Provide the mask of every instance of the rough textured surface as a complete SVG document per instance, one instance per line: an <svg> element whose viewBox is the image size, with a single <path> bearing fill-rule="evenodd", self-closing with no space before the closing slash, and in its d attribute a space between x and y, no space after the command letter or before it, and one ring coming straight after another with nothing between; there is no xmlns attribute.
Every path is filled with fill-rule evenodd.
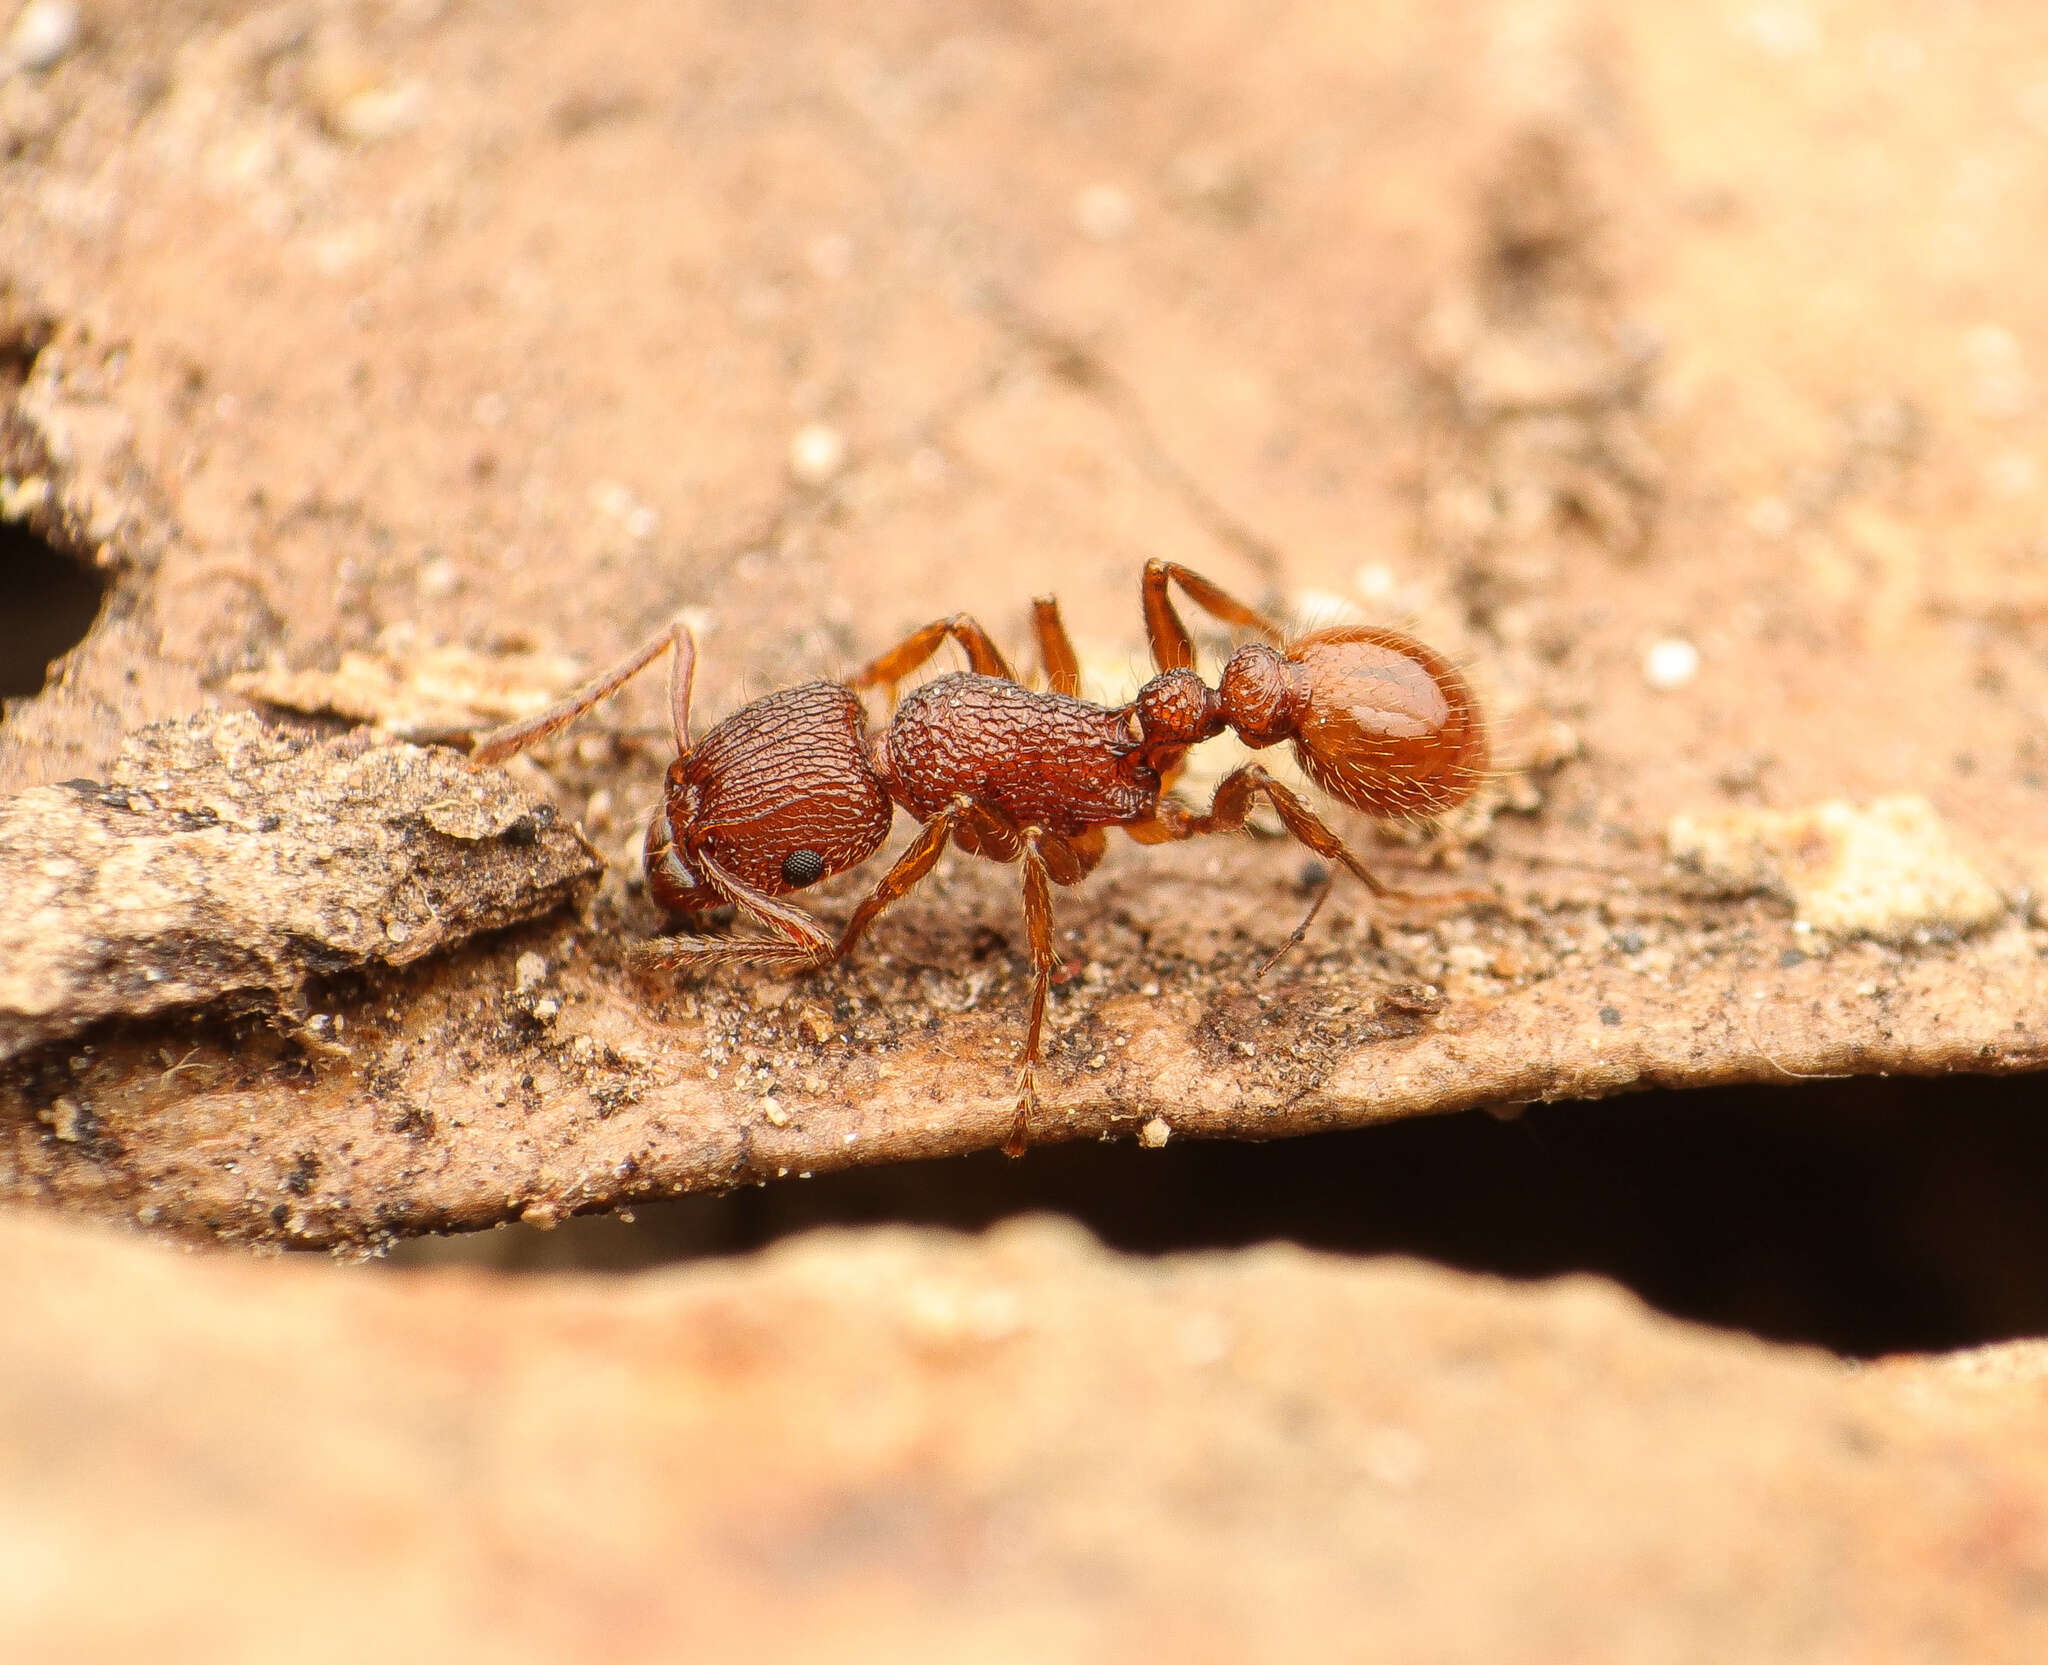
<svg viewBox="0 0 2048 1665"><path fill-rule="evenodd" d="M1953 837L1926 799L1897 796L1864 807L1836 802L1798 811L1732 811L1704 817L1676 816L1666 837L1671 855L1724 892L1770 891L1795 904L1795 926L1839 936L1897 941L1959 935L1994 923L2007 913L2008 902L1957 847Z"/></svg>
<svg viewBox="0 0 2048 1665"><path fill-rule="evenodd" d="M2037 1346L1865 1369L1680 1328L1589 1280L1521 1290L1397 1263L1351 1264L1284 1250L1147 1263L1109 1257L1072 1230L1028 1222L979 1241L897 1233L814 1236L751 1262L623 1280L502 1281L225 1262L0 1216L0 1543L0 1652L13 1659L211 1661L373 1655L562 1661L708 1657L772 1660L1366 1660L1581 1665L1587 1661L2036 1661L2048 1650L2048 1382Z"/></svg>
<svg viewBox="0 0 2048 1665"><path fill-rule="evenodd" d="M1054 993L1042 1134L1271 1135L1476 1104L1823 1072L2038 1069L2048 1058L2047 403L2048 303L2033 237L2048 191L2038 78L2048 13L2020 0L1950 15L1891 0L1729 10L1676 4L1204 5L1157 22L1091 8L571 5L344 6L107 6L53 68L0 82L0 267L9 340L0 504L112 577L107 613L49 691L0 723L0 790L104 775L125 733L260 690L402 720L429 654L456 648L523 684L538 652L600 665L681 609L698 625L705 724L757 692L845 669L937 615L966 609L1014 644L1032 593L1057 590L1089 665L1134 666L1141 559L1178 559L1264 606L1409 626L1469 670L1515 771L1433 842L1353 833L1394 882L1492 890L1497 905L1373 907L1344 885L1300 951L1262 984L1245 979L1306 905L1301 855L1277 843L1112 854L1055 912L1071 976ZM631 869L664 762L654 676L527 775L615 859L596 903L505 937L311 991L341 1049L240 1029L132 1024L35 1057L0 1084L0 1191L207 1232L337 1243L994 1143L1005 1130L1026 977L1014 872L951 861L842 969L791 986L736 972L694 987L637 986L621 948L657 925ZM1964 917L1894 930L1922 901L1865 893L1876 936L1803 929L1775 868L1743 895L1667 859L1673 820L1756 811L1805 819L1903 797L1927 802L1944 847L1981 879ZM872 867L816 897L837 924ZM57 1137L55 1094L100 1136ZM1190 791L1228 764L1219 742L1198 754Z"/></svg>
<svg viewBox="0 0 2048 1665"><path fill-rule="evenodd" d="M261 703L312 714L329 714L373 725L390 734L421 741L466 738L483 722L524 718L545 707L577 678L577 664L563 656L534 653L489 656L459 645L422 646L411 627L401 622L381 633L375 652L344 652L334 671L267 669L229 677L228 690Z"/></svg>
<svg viewBox="0 0 2048 1665"><path fill-rule="evenodd" d="M375 741L368 731L324 742L266 731L252 715L210 716L145 729L121 751L104 783L80 779L23 793L0 806L0 1061L114 1018L157 1018L235 1005L281 1010L301 1005L309 982L371 967L406 965L476 934L540 915L568 900L599 871L596 855L545 805L520 794L502 774L469 771L452 754Z"/></svg>

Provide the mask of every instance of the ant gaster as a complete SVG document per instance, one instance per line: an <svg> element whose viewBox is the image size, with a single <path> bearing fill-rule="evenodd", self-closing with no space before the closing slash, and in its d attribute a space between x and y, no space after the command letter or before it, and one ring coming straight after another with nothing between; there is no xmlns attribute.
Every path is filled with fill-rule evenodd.
<svg viewBox="0 0 2048 1665"><path fill-rule="evenodd" d="M960 614L918 630L844 682L813 682L771 693L736 710L693 744L689 721L696 646L680 620L622 663L549 709L480 737L471 764L495 763L566 727L669 648L676 753L644 845L649 894L668 914L685 917L730 904L774 934L761 937L662 936L635 951L640 965L667 969L757 961L792 971L818 969L847 954L877 916L930 872L947 845L1021 867L1023 909L1034 976L1016 1117L1006 1150L1021 1153L1033 1107L1054 948L1050 887L1076 884L1102 860L1109 826L1149 845L1238 830L1263 796L1291 834L1332 868L1341 863L1377 896L1394 896L1300 797L1254 762L1231 771L1199 815L1167 792L1189 748L1230 728L1253 749L1291 740L1304 773L1330 795L1375 817L1433 817L1466 800L1488 767L1485 728L1467 683L1441 655L1402 632L1346 625L1287 638L1272 621L1185 567L1153 559L1144 570L1141 601L1156 674L1126 706L1106 707L1081 699L1078 661L1052 598L1034 602L1034 628L1050 691L1022 687L984 629ZM807 913L781 898L866 861L883 843L900 805L923 829L857 907L836 941ZM1213 690L1194 672L1194 643L1169 594L1170 583L1216 619L1266 638L1238 648ZM856 689L897 687L951 638L972 668L925 683L902 700L884 732L871 732ZM1329 893L1327 882L1276 959L1299 941Z"/></svg>

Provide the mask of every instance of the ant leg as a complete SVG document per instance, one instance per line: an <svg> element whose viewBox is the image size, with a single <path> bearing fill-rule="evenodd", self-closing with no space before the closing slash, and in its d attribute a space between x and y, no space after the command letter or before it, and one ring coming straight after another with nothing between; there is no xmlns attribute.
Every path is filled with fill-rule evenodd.
<svg viewBox="0 0 2048 1665"><path fill-rule="evenodd" d="M1078 698L1081 694L1081 675L1076 653L1062 621L1056 599L1047 595L1033 600L1033 621L1041 662L1049 689L1055 693Z"/></svg>
<svg viewBox="0 0 2048 1665"><path fill-rule="evenodd" d="M634 651L629 657L545 710L489 731L473 740L468 762L472 768L499 762L560 731L613 693L656 658L665 647L673 646L670 683L672 712L679 756L689 752L688 717L697 645L688 626L678 619Z"/></svg>
<svg viewBox="0 0 2048 1665"><path fill-rule="evenodd" d="M1049 868L1040 849L1040 831L1026 828L1022 858L1023 910L1034 971L1034 978L1019 1096L1010 1136L1003 1147L1006 1156L1021 1157L1027 1146L1030 1116L1036 1108L1035 1073L1041 1058L1041 1044L1052 972L1059 963L1053 937Z"/></svg>
<svg viewBox="0 0 2048 1665"><path fill-rule="evenodd" d="M917 837L859 905L841 935L834 954L835 959L848 953L879 914L907 894L935 866L958 820L970 805L969 799L955 799L927 821Z"/></svg>
<svg viewBox="0 0 2048 1665"><path fill-rule="evenodd" d="M746 963L763 963L794 971L812 970L833 962L838 952L831 938L812 916L795 906L752 889L701 848L689 851L690 865L740 911L780 935L769 938L678 936L659 937L637 945L628 953L635 970L677 969L686 965L694 969Z"/></svg>
<svg viewBox="0 0 2048 1665"><path fill-rule="evenodd" d="M1156 820L1129 830L1140 843L1161 842L1242 830L1255 800L1262 795L1272 805L1289 834L1333 867L1339 862L1353 873L1375 897L1384 899L1439 900L1387 886L1359 861L1342 841L1299 796L1274 778L1263 766L1253 763L1234 769L1217 788L1207 814L1191 815L1171 800L1163 800ZM1259 966L1261 977L1302 939L1323 907L1335 878L1332 870L1307 913L1284 944Z"/></svg>
<svg viewBox="0 0 2048 1665"><path fill-rule="evenodd" d="M979 674L1012 681L1016 680L1001 652L980 625L967 614L956 614L922 628L845 680L849 688L885 687L893 695L896 685L931 659L949 636L965 651L971 670Z"/></svg>
<svg viewBox="0 0 2048 1665"><path fill-rule="evenodd" d="M1251 630L1277 643L1285 635L1277 624L1184 566L1154 558L1148 561L1143 574L1141 594L1148 638L1157 670L1193 669L1195 658L1193 640L1169 595L1169 580L1178 583L1189 599L1222 622Z"/></svg>

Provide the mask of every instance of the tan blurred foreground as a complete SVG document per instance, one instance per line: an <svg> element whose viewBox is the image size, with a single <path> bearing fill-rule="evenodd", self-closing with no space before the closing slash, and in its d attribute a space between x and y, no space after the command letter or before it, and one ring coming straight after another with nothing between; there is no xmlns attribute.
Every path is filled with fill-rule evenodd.
<svg viewBox="0 0 2048 1665"><path fill-rule="evenodd" d="M2038 1660L2048 1648L2048 1361L2038 1344L1868 1370L1676 1326L1591 1280L1517 1289L1396 1262L1349 1264L1285 1249L1147 1262L1111 1257L1067 1226L1027 1221L978 1240L897 1232L816 1235L742 1262L613 1280L359 1275L326 1267L190 1255L17 1217L0 1228L0 1656L26 1662L431 1659L1083 1660L1800 1661Z"/></svg>

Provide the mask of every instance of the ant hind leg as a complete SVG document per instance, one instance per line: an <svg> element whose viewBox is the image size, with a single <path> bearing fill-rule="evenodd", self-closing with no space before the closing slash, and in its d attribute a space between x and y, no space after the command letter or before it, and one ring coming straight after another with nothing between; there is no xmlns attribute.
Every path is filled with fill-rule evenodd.
<svg viewBox="0 0 2048 1665"><path fill-rule="evenodd" d="M1060 962L1054 944L1051 907L1051 874L1040 848L1040 833L1035 829L1025 829L1022 858L1023 908L1034 974L1019 1095L1010 1135L1002 1149L1008 1157L1021 1157L1027 1148L1030 1119L1037 1107L1035 1075L1042 1053L1042 1038L1052 972Z"/></svg>
<svg viewBox="0 0 2048 1665"><path fill-rule="evenodd" d="M1033 624L1047 685L1051 692L1077 698L1081 695L1081 674L1077 656L1060 614L1057 600L1049 595L1033 600Z"/></svg>
<svg viewBox="0 0 2048 1665"><path fill-rule="evenodd" d="M1206 814L1193 815L1171 799L1162 800L1157 816L1124 829L1139 843L1158 843L1242 830L1255 800L1262 796L1271 804L1289 834L1332 869L1303 919L1280 948L1261 964L1258 975L1263 976L1301 940L1327 901L1338 863L1355 875L1376 898L1437 904L1483 903L1497 900L1491 892L1479 890L1416 892L1388 885L1364 866L1343 841L1297 794L1273 777L1264 767L1253 762L1233 770L1218 787Z"/></svg>
<svg viewBox="0 0 2048 1665"><path fill-rule="evenodd" d="M1242 830L1257 798L1264 797L1272 806L1289 834L1327 864L1331 870L1303 919L1278 950L1262 963L1257 974L1262 976L1299 943L1327 901L1339 863L1349 870L1378 898L1414 898L1414 894L1389 887L1364 866L1343 841L1298 795L1273 777L1263 766L1253 763L1234 769L1219 785L1205 814L1191 815L1166 800L1156 821L1133 831L1141 842L1177 840Z"/></svg>
<svg viewBox="0 0 2048 1665"><path fill-rule="evenodd" d="M1195 658L1193 639L1170 597L1169 582L1177 583L1190 600L1221 622L1253 631L1272 642L1279 642L1285 634L1277 624L1204 578L1179 564L1154 558L1147 562L1142 580L1141 597L1149 644L1158 670L1193 669Z"/></svg>

